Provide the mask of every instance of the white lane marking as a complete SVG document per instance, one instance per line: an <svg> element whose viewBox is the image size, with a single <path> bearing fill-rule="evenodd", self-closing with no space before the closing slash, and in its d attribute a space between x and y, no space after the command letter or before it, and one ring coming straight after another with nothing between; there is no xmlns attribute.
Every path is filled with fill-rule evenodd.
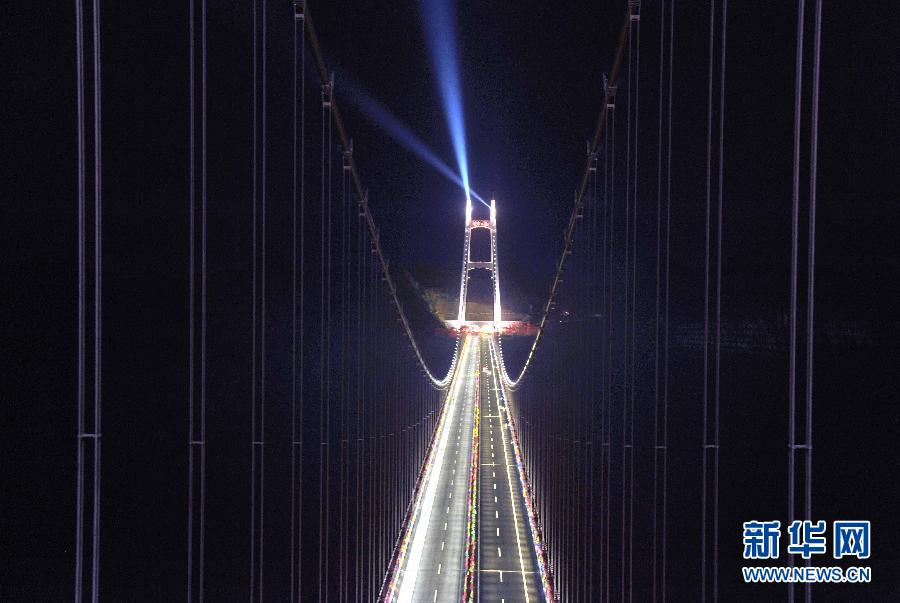
<svg viewBox="0 0 900 603"><path fill-rule="evenodd" d="M496 529L496 534L499 538L500 534L500 529L498 526Z"/></svg>
<svg viewBox="0 0 900 603"><path fill-rule="evenodd" d="M438 591L436 588L434 591L433 599L433 603L436 602L437 598Z"/></svg>
<svg viewBox="0 0 900 603"><path fill-rule="evenodd" d="M501 435L506 463L507 482L510 494L510 503L513 514L516 534L516 539L523 582L523 589L526 603L529 601L529 598L526 579L523 553L520 535L520 526L515 503L515 499L510 469L509 446L506 439L506 429L501 429ZM493 377L496 385L496 377ZM504 393L501 389L501 395Z"/></svg>
<svg viewBox="0 0 900 603"><path fill-rule="evenodd" d="M502 569L499 573L500 575L500 581L502 584L503 580L503 574Z"/></svg>
<svg viewBox="0 0 900 603"><path fill-rule="evenodd" d="M459 375L459 382L451 385L451 396L448 401L447 414L442 415L439 425L439 438L437 447L432 458L433 463L428 475L424 493L420 505L420 512L415 519L410 540L409 555L399 588L398 597L399 603L407 603L412 601L413 594L425 543L428 534L432 511L438 488L438 477L441 473L445 457L453 418L458 408L462 406L463 385L464 379ZM471 361L471 346L467 343L463 347L461 359L463 367Z"/></svg>
<svg viewBox="0 0 900 603"><path fill-rule="evenodd" d="M443 529L446 530L448 525L448 523L446 522L444 522L444 525Z"/></svg>
<svg viewBox="0 0 900 603"><path fill-rule="evenodd" d="M445 543L446 542L442 541L441 546L441 551L445 550L444 549Z"/></svg>
<svg viewBox="0 0 900 603"><path fill-rule="evenodd" d="M495 518L499 519L499 511L497 510L495 510Z"/></svg>
<svg viewBox="0 0 900 603"><path fill-rule="evenodd" d="M442 564L440 562L438 566L437 574L440 575L441 573Z"/></svg>
<svg viewBox="0 0 900 603"><path fill-rule="evenodd" d="M501 547L498 546L498 557L502 557L502 552Z"/></svg>
<svg viewBox="0 0 900 603"><path fill-rule="evenodd" d="M493 489L496 490L497 485L495 482L493 485Z"/></svg>

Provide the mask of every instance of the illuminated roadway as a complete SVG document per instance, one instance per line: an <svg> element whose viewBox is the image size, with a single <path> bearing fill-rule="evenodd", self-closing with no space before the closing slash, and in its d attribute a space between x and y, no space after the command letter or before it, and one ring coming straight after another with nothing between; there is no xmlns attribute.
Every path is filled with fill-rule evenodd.
<svg viewBox="0 0 900 603"><path fill-rule="evenodd" d="M544 601L533 541L511 439L499 373L492 359L489 336L468 335L463 342L459 366L450 388L444 417L435 435L434 451L423 486L420 503L411 525L407 548L398 578L397 601L417 602L460 601L466 592L468 497L470 491L476 409L480 413L475 542L477 553L473 567L475 600L505 602Z"/></svg>

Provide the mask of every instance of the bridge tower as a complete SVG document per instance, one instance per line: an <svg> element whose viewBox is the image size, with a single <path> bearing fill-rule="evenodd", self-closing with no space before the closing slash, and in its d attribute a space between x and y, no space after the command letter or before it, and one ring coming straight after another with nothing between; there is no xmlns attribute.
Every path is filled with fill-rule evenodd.
<svg viewBox="0 0 900 603"><path fill-rule="evenodd" d="M472 200L467 198L463 267L461 278L458 317L457 321L451 321L457 328L461 328L465 325L479 326L499 330L503 324L502 320L499 284L498 251L497 252L496 204L494 199L491 200L489 219L472 219ZM493 295L493 324L482 321L466 321L467 286L470 271L484 269L491 272ZM477 229L487 229L490 234L490 260L484 261L474 261L471 256L471 242L472 232Z"/></svg>

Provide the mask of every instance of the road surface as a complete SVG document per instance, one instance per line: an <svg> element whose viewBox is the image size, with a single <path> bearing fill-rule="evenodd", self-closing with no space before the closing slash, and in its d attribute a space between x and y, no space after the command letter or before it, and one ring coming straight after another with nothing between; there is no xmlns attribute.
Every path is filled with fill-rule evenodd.
<svg viewBox="0 0 900 603"><path fill-rule="evenodd" d="M468 335L462 344L458 370L450 388L444 415L435 435L434 450L408 537L408 544L398 577L397 601L418 603L459 602L466 593L468 527L474 514L474 540L468 549L475 552L469 585L476 601L535 602L544 600L533 541L511 439L499 371L493 361L487 336ZM476 425L478 436L477 480L474 513L469 509L468 500L473 488L473 466Z"/></svg>

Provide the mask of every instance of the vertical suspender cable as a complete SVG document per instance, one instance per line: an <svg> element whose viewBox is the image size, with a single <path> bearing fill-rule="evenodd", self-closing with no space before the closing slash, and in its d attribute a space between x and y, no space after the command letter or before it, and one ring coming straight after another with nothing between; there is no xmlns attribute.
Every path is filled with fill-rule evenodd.
<svg viewBox="0 0 900 603"><path fill-rule="evenodd" d="M600 424L600 518L599 551L599 586L602 599L606 584L604 573L607 546L605 538L606 532L606 511L608 504L605 496L607 480L606 461L608 455L605 426L609 407L606 386L609 376L607 366L607 349L609 337L608 328L609 315L608 310L608 288L609 276L607 262L607 232L609 208L608 173L610 149L609 142L609 115L604 130L603 157L603 211L601 243L602 250L600 259L601 263L601 324L602 334L600 356L601 369ZM605 102L609 103L608 94Z"/></svg>
<svg viewBox="0 0 900 603"><path fill-rule="evenodd" d="M195 503L194 486L194 383L195 369L194 365L195 327L195 197L195 166L196 162L195 151L195 61L194 2L190 0L189 5L189 133L189 151L188 155L189 189L188 193L189 243L188 324L189 347L188 354L188 501L187 524L187 601L193 600L193 568L194 564L193 519Z"/></svg>
<svg viewBox="0 0 900 603"><path fill-rule="evenodd" d="M713 398L711 408L709 402L709 304L710 282L709 265L711 208L713 107L715 2L710 3L710 12L707 163L707 195L705 281L704 323L704 378L703 513L702 580L701 599L705 601L710 586L712 600L716 601L718 597L718 522L719 424L721 324L721 294L724 196L724 122L727 1L723 0L721 12L719 71L718 141L717 156L716 192L717 216L716 221L715 328L713 379ZM711 559L708 558L707 542L710 538L707 522L708 507L710 502L712 507ZM712 454L712 500L708 502L709 458ZM707 577L710 560L712 565L710 585ZM709 416L712 412L712 433L710 433Z"/></svg>
<svg viewBox="0 0 900 603"><path fill-rule="evenodd" d="M376 402L375 395L374 378L377 356L368 362L367 381L367 397L366 408L369 409L367 423L369 427L368 448L368 507L369 557L368 570L369 596L373 599L376 595L376 569L375 565L377 553L377 522L375 513L376 507L376 488L378 481L374 471L378 461L377 453L378 415L373 413ZM370 261L367 279L369 284L367 309L373 309L375 301L375 272L374 261ZM371 350L376 340L375 333L375 323L374 316L378 313L369 311L367 315L368 334L367 339L367 348Z"/></svg>
<svg viewBox="0 0 900 603"><path fill-rule="evenodd" d="M86 599L97 601L99 597L100 531L101 428L102 370L102 189L101 94L101 73L99 0L94 0L91 5L92 95L92 111L88 113L85 107L85 21L83 0L76 0L76 98L78 159L77 164L77 377L77 441L75 579L75 601L80 602ZM85 544L86 512L90 512L91 544ZM92 166L88 160L88 126L92 131ZM88 206L88 179L93 183L93 207ZM85 584L85 563L90 563L89 585ZM93 251L93 262L87 262L87 256ZM84 460L87 455L93 456L90 465ZM90 552L90 562L86 561L86 547ZM89 408L87 400L90 396L92 403ZM90 217L94 223L88 228Z"/></svg>
<svg viewBox="0 0 900 603"><path fill-rule="evenodd" d="M821 20L821 3L817 0L815 8L815 26L813 44L812 90L810 122L810 156L807 270L806 349L806 373L804 407L804 436L801 443L797 442L796 380L797 366L796 358L797 354L798 258L799 239L798 235L800 204L800 144L802 125L802 110L805 4L803 0L799 0L797 11L797 32L795 78L793 159L792 200L791 294L790 303L789 394L789 452L788 521L796 519L796 454L799 449L804 453L803 518L811 521L812 435L812 392L814 325L815 214L816 202L817 142ZM789 585L788 596L793 601L794 593L793 585ZM811 589L805 588L805 600L811 600Z"/></svg>
<svg viewBox="0 0 900 603"><path fill-rule="evenodd" d="M189 0L189 114L189 310L188 474L188 500L187 535L188 562L187 567L187 601L204 600L206 449L206 411L205 407L206 381L206 4L205 0ZM196 98L198 53L200 58L199 71L200 87L199 120ZM199 243L200 261L199 278L196 269ZM200 130L199 150L197 143L197 126ZM199 54L198 52L197 27L199 18Z"/></svg>
<svg viewBox="0 0 900 603"><path fill-rule="evenodd" d="M602 364L598 367L602 360L598 347L603 345L602 318L601 319L597 341L591 348L591 376L588 400L589 408L589 470L588 493L589 501L587 510L588 532L588 543L585 570L585 586L582 597L586 600L593 596L594 574L594 553L596 542L596 528L595 495L597 487L596 472L596 456L598 448L597 427L597 406L602 414L602 394L599 390L598 377L602 377ZM589 308L592 315L598 313L598 289L602 289L600 285L597 263L599 259L597 249L599 243L598 226L598 217L600 210L598 191L599 176L597 172L598 157L595 151L592 158L593 168L591 184L591 230L589 235L590 247L591 294ZM603 153L607 151L604 146Z"/></svg>
<svg viewBox="0 0 900 603"><path fill-rule="evenodd" d="M333 296L332 289L334 280L333 255L334 248L333 217L334 213L332 163L334 149L333 142L333 115L331 110L334 90L333 78L328 85L328 111L327 132L325 193L327 193L325 219L326 240L325 255L325 270L322 281L325 288L325 312L323 322L325 331L324 344L325 444L324 448L325 460L325 495L324 522L325 528L324 551L324 600L330 600L331 581L331 548L333 533L331 513L332 487L331 471L333 450L332 440L333 434L332 416L333 360L332 340L333 334Z"/></svg>
<svg viewBox="0 0 900 603"><path fill-rule="evenodd" d="M363 352L365 329L365 310L367 306L365 283L366 253L361 207L358 207L357 234L356 307L357 316L356 329L356 400L357 466L356 477L357 481L356 498L356 603L361 603L366 595L364 588L365 580L363 572L365 553L363 541L364 531L362 504L365 487L363 480L364 464L366 457L366 436L363 426L367 424L364 419L364 389L366 364ZM359 199L360 206L366 199Z"/></svg>
<svg viewBox="0 0 900 603"><path fill-rule="evenodd" d="M718 168L718 199L716 300L715 380L714 443L714 485L713 554L713 600L718 601L718 567L719 502L720 389L721 347L721 307L723 248L724 177L724 135L725 113L725 80L727 37L727 18L728 0L722 0L721 23L720 60L719 129Z"/></svg>
<svg viewBox="0 0 900 603"><path fill-rule="evenodd" d="M266 17L266 0L255 0L253 4L253 82L254 86L253 105L253 179L252 243L253 267L252 282L253 306L251 392L251 575L250 595L252 600L264 601L263 577L264 561L264 506L265 422L264 418L265 398L266 257Z"/></svg>
<svg viewBox="0 0 900 603"><path fill-rule="evenodd" d="M342 166L339 213L340 227L340 260L339 269L341 277L340 288L340 330L339 399L340 415L339 458L340 472L339 495L339 569L339 584L338 601L346 601L346 593L345 589L347 564L346 515L348 507L346 484L347 480L347 421L346 417L348 397L346 387L349 382L346 350L347 342L345 332L347 325L347 312L348 300L346 295L347 273L346 275L347 257L346 249L347 241L347 197L346 151L344 151L345 162Z"/></svg>
<svg viewBox="0 0 900 603"><path fill-rule="evenodd" d="M83 8L81 0L76 0L76 50L77 146L78 150L77 171L77 221L76 225L77 239L77 326L76 349L77 386L76 390L77 442L75 559L75 600L80 603L83 597L83 543L84 521L83 513L84 479L84 447L85 367L85 251L85 165L83 43Z"/></svg>
<svg viewBox="0 0 900 603"><path fill-rule="evenodd" d="M609 602L611 590L610 576L611 528L611 488L612 448L611 432L612 428L612 399L613 379L612 375L613 359L612 323L613 315L613 283L612 279L615 217L615 168L616 164L615 121L615 106L609 113L611 119L609 128L610 156L608 171L609 177L608 201L609 213L607 261L607 319L606 324L607 338L606 370L607 374L606 395L605 446L606 452L606 483L604 496L606 503L606 515L605 520L606 526L604 547L605 567L605 602Z"/></svg>
<svg viewBox="0 0 900 603"><path fill-rule="evenodd" d="M707 516L708 466L709 434L708 426L709 404L709 269L711 200L712 138L712 107L713 73L714 29L715 0L710 0L709 29L709 54L707 136L706 197L705 232L704 295L703 399L702 440L702 509L701 530L702 534L701 549L701 602L705 603L707 596L707 545L708 537Z"/></svg>
<svg viewBox="0 0 900 603"><path fill-rule="evenodd" d="M813 56L810 149L810 167L808 235L806 355L806 411L805 424L806 428L805 439L806 453L804 494L805 498L805 519L811 521L812 478L813 396L814 309L815 239L817 176L818 123L820 83L821 22L822 4L821 0L816 0ZM811 599L811 584L806 584L805 599L808 603Z"/></svg>
<svg viewBox="0 0 900 603"><path fill-rule="evenodd" d="M635 383L636 365L635 361L636 339L636 329L637 251L638 173L640 74L640 4L636 3L635 41L634 100L633 114L634 118L634 145L631 181L632 203L632 256L631 267L632 271L631 284L631 360L629 414L628 420L629 458L629 465L628 552L628 597L633 599L633 559L634 513L634 424L635 402Z"/></svg>
<svg viewBox="0 0 900 603"><path fill-rule="evenodd" d="M582 373L582 415L579 419L582 423L582 462L584 466L577 496L581 498L581 520L584 524L584 532L582 538L580 579L578 595L579 600L587 600L590 596L595 531L594 492L596 486L594 454L596 448L595 427L596 409L598 404L597 387L597 347L601 340L598 324L591 322L591 333L596 329L595 337L587 340L589 370ZM597 152L590 156L591 162L590 201L589 210L590 225L585 227L584 264L589 286L584 295L583 315L585 320L593 321L597 312L597 274L596 270L597 214L599 209L597 195ZM576 524L576 531L582 528Z"/></svg>
<svg viewBox="0 0 900 603"><path fill-rule="evenodd" d="M633 38L634 24L632 19L629 24L627 80L626 132L625 189L625 200L623 290L623 310L622 409L621 518L620 551L620 585L623 602L626 597L630 577L627 572L627 552L631 526L628 520L629 471L631 452L628 426L630 406L629 399L629 251L630 220L633 219L631 207L631 167L632 113L634 105L632 98L633 80Z"/></svg>
<svg viewBox="0 0 900 603"><path fill-rule="evenodd" d="M362 600L363 593L362 589L363 581L361 570L361 562L363 558L361 501L362 495L362 482L363 442L361 409L361 389L362 369L361 356L362 344L361 335L363 298L362 300L361 280L363 256L361 232L360 210L357 205L355 220L355 269L354 274L355 286L355 314L354 341L355 349L354 394L355 445L354 476L355 481L354 498L354 534L355 538L354 555L354 572L355 584L353 600L358 603Z"/></svg>
<svg viewBox="0 0 900 603"><path fill-rule="evenodd" d="M378 444L380 464L379 492L377 502L378 515L379 519L377 575L384 575L386 547L386 533L388 529L388 510L386 502L388 489L387 479L389 472L387 438L389 423L389 415L385 412L381 412L379 419L379 435ZM378 279L375 285L377 299L378 315L377 340L375 349L380 350L386 349L387 342L385 341L386 327L384 320L385 315L384 301L379 288ZM388 359L383 355L379 355L376 376L389 376ZM384 382L381 388L376 387L378 408L385 409L388 396Z"/></svg>
<svg viewBox="0 0 900 603"><path fill-rule="evenodd" d="M206 384L207 304L207 117L206 113L207 101L207 47L206 0L202 0L201 33L201 67L202 71L201 90L201 183L202 190L201 203L201 290L200 375L201 386L200 399L201 404L200 411L201 446L200 465L200 526L199 547L200 552L199 565L199 575L200 601L204 598L205 570L204 565L205 555L206 461Z"/></svg>
<svg viewBox="0 0 900 603"><path fill-rule="evenodd" d="M362 401L363 415L365 455L364 459L365 467L365 536L366 540L365 569L365 583L364 600L375 596L372 591L372 533L373 529L372 512L372 464L373 460L372 445L371 391L370 384L371 360L367 353L363 353L361 361L363 366L363 397ZM370 349L371 318L370 311L370 279L369 275L371 270L369 258L371 257L369 249L371 244L364 231L361 236L364 249L360 249L363 256L363 272L361 276L363 285L363 320L362 327L364 342L364 350Z"/></svg>
<svg viewBox="0 0 900 603"><path fill-rule="evenodd" d="M664 328L663 395L662 442L662 506L661 591L661 602L666 600L667 540L667 483L668 461L668 388L669 362L669 299L670 259L671 184L672 132L672 122L674 42L674 32L675 0L670 0L668 86L666 170L666 219L665 242Z"/></svg>
<svg viewBox="0 0 900 603"><path fill-rule="evenodd" d="M797 18L794 113L792 191L791 233L790 296L789 334L788 405L788 522L792 522L796 517L795 504L796 423L797 321L798 241L800 188L800 155L803 64L805 0L797 0ZM794 584L788 583L788 597L792 602L794 595ZM789 565L793 567L793 556L789 555Z"/></svg>
<svg viewBox="0 0 900 603"><path fill-rule="evenodd" d="M102 174L101 107L101 65L99 0L94 0L93 9L93 23L94 123L94 174L95 196L94 227L95 236L94 257L94 376L93 392L94 454L92 525L92 590L95 601L99 597L100 543L101 448L102 340Z"/></svg>
<svg viewBox="0 0 900 603"><path fill-rule="evenodd" d="M379 406L380 400L377 385L377 375L379 374L382 355L375 355L371 362L369 378L370 404L373 411L370 415L372 427L370 439L371 443L371 454L370 473L371 485L370 506L371 530L371 544L370 581L373 598L377 592L377 588L380 528L379 513L380 496L382 481L379 477L378 468L382 467L381 448L382 414L374 411ZM371 324L369 349L380 350L380 326L379 319L381 315L380 310L377 305L378 301L377 289L378 283L377 269L374 259L371 264L370 281L370 306L373 310L369 318Z"/></svg>
<svg viewBox="0 0 900 603"><path fill-rule="evenodd" d="M660 14L659 93L658 125L657 227L656 311L656 329L655 338L656 358L654 430L654 468L653 571L652 600L666 601L666 526L668 366L669 288L669 245L671 189L672 74L674 42L674 0L669 1L668 70L666 74L665 48L666 2L661 3ZM665 224L663 232L662 203L665 195ZM665 193L662 184L664 170L666 181ZM666 147L663 146L663 133L666 129ZM662 322L662 342L660 342L660 322ZM664 114L664 98L668 109ZM662 319L659 311L662 302Z"/></svg>
<svg viewBox="0 0 900 603"><path fill-rule="evenodd" d="M260 355L260 404L259 421L261 442L260 446L259 507L259 590L260 600L264 600L263 578L264 558L264 494L265 434L266 342L266 277L267 253L266 232L267 219L266 212L266 148L267 144L266 127L267 100L266 96L267 82L267 4L264 0L262 8L262 91L261 121L260 125L262 142L261 149L261 222L260 226L261 248L260 333L259 351Z"/></svg>
<svg viewBox="0 0 900 603"><path fill-rule="evenodd" d="M627 448L628 384L628 347L629 325L628 299L629 251L630 199L631 122L632 56L633 24L629 27L627 80L628 84L626 102L626 142L624 207L625 211L623 229L624 236L623 253L623 319L622 398L622 427L621 498L620 521L621 525L620 546L620 588L624 601L626 577L626 567L625 562L627 531L626 513L627 473Z"/></svg>
<svg viewBox="0 0 900 603"><path fill-rule="evenodd" d="M339 508L339 589L338 600L346 601L346 581L347 557L349 552L347 537L347 514L349 503L347 499L347 474L348 468L347 449L348 437L347 410L348 398L346 386L349 384L346 348L347 344L346 330L348 322L347 317L348 300L347 295L347 245L348 241L347 228L348 217L347 210L348 191L347 186L349 168L348 153L351 151L345 150L343 154L344 161L342 165L339 214L340 226L340 261L339 268L341 276L340 289L340 330L339 399L340 415L339 460L340 477L338 502Z"/></svg>
<svg viewBox="0 0 900 603"><path fill-rule="evenodd" d="M305 34L303 0L295 0L293 85L293 192L292 215L292 321L291 456L291 601L298 601L302 590L302 549L303 463L304 349L305 208Z"/></svg>
<svg viewBox="0 0 900 603"><path fill-rule="evenodd" d="M363 356L366 363L366 399L363 404L366 411L365 423L367 432L367 531L368 546L367 569L368 598L375 598L374 563L375 552L374 545L375 524L374 515L374 465L375 461L374 446L375 421L372 413L373 409L372 382L373 361L369 356ZM371 284L373 269L370 261L366 269L366 319L364 323L367 349L372 349L373 332L372 309L372 289ZM366 258L370 257L371 250L366 252ZM373 242L369 241L370 247Z"/></svg>
<svg viewBox="0 0 900 603"><path fill-rule="evenodd" d="M656 257L655 333L654 409L653 490L653 525L652 548L652 600L657 601L659 574L658 552L661 545L658 535L659 529L659 458L661 451L660 428L660 293L661 285L661 228L662 216L663 122L664 78L665 21L666 1L662 0L660 4L659 63L657 154Z"/></svg>
<svg viewBox="0 0 900 603"><path fill-rule="evenodd" d="M363 297L362 280L365 254L360 208L356 209L356 258L355 282L356 294L355 359L355 386L354 390L356 427L355 429L356 445L354 502L355 506L355 551L354 555L355 563L354 575L355 581L354 602L362 603L364 592L362 588L363 583L362 568L363 551L362 536L362 471L364 436L362 429L362 380L363 376L362 351L362 326L364 301Z"/></svg>
<svg viewBox="0 0 900 603"><path fill-rule="evenodd" d="M330 382L329 369L330 301L330 196L331 116L330 112L331 100L331 82L322 84L322 98L321 121L322 125L321 164L320 266L320 406L319 521L319 580L318 595L320 600L327 600L328 568L328 520L329 456L330 427L329 416Z"/></svg>
<svg viewBox="0 0 900 603"><path fill-rule="evenodd" d="M252 113L253 122L252 129L252 143L253 149L252 170L252 313L251 378L251 544L250 593L251 602L256 600L256 560L257 552L256 541L257 521L257 458L256 434L257 362L256 358L257 328L257 174L258 135L257 128L257 77L257 55L258 51L257 36L257 0L252 2L252 45L253 61L252 76L253 90Z"/></svg>
<svg viewBox="0 0 900 603"><path fill-rule="evenodd" d="M85 401L86 327L85 323L86 305L85 291L86 287L86 234L85 230L86 196L86 183L84 83L84 59L83 36L84 21L82 0L76 0L76 74L77 148L78 153L77 166L77 221L76 225L77 237L77 337L76 342L77 356L76 360L77 376L76 404L77 420L76 524L75 537L75 601L79 603L83 600L84 514L84 426Z"/></svg>

